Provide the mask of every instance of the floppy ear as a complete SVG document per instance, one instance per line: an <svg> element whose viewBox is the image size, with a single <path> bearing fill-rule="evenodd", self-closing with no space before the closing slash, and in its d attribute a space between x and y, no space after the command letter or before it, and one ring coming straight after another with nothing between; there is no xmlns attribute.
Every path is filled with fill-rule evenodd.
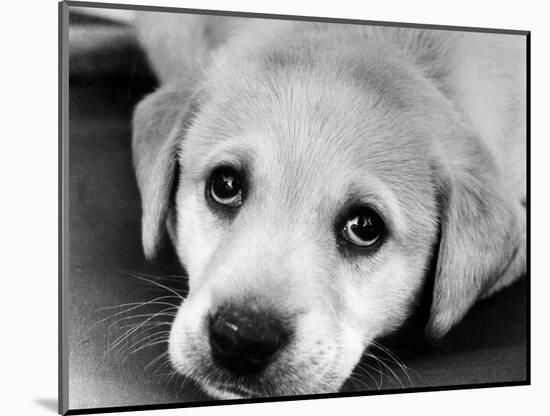
<svg viewBox="0 0 550 416"><path fill-rule="evenodd" d="M190 95L184 87L173 85L168 85L151 94L141 101L134 112L132 145L134 166L142 204L142 241L145 254L148 259L153 258L158 250L159 244L165 232L165 225L168 212L173 185L177 160L176 154L178 142L182 139L186 125L191 117L191 110Z"/></svg>
<svg viewBox="0 0 550 416"><path fill-rule="evenodd" d="M524 273L525 261L525 210L521 203L510 199L499 182L495 166L486 151L481 148L471 148L467 156L451 165L445 169L437 168L436 181L439 190L441 210L441 232L430 316L426 330L427 337L434 339L443 336L454 325L460 321L473 304L479 299L510 283Z"/></svg>

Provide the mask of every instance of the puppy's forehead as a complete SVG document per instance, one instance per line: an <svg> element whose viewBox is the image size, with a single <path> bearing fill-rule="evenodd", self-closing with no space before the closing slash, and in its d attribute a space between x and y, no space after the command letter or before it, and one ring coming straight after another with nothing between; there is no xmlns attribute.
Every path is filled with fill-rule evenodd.
<svg viewBox="0 0 550 416"><path fill-rule="evenodd" d="M257 167L266 173L276 170L279 178L288 178L293 187L313 185L313 182L340 187L349 186L363 178L376 178L398 194L406 197L412 188L418 195L418 187L427 186L422 192L429 192L430 165L427 138L401 109L387 106L374 91L359 87L357 81L349 77L327 73L314 73L299 70L291 73L257 75L253 72L243 71L243 76L227 87L225 82L201 104L201 109L183 144L184 165L198 172L212 163L223 161L224 155L254 159Z"/></svg>

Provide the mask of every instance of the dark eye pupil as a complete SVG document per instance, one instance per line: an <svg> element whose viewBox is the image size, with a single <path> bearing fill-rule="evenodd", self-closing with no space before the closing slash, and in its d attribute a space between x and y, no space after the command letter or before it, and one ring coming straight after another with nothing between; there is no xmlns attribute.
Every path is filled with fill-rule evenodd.
<svg viewBox="0 0 550 416"><path fill-rule="evenodd" d="M367 241L376 239L381 232L381 223L380 219L376 216L372 215L359 215L352 220L350 226L350 231L356 235L360 240Z"/></svg>
<svg viewBox="0 0 550 416"><path fill-rule="evenodd" d="M218 197L224 199L231 198L235 196L239 193L240 189L240 183L237 177L229 173L219 173L214 179L212 186L213 190Z"/></svg>

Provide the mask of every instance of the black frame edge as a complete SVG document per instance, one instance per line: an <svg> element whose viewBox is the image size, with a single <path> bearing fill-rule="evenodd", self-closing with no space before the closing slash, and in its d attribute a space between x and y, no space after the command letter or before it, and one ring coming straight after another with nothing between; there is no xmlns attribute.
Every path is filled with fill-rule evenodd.
<svg viewBox="0 0 550 416"><path fill-rule="evenodd" d="M526 357L526 377L528 384L531 384L531 266L531 174L531 32L526 33L526 115L526 183L526 259L527 301L526 320L527 324L526 333L527 352Z"/></svg>

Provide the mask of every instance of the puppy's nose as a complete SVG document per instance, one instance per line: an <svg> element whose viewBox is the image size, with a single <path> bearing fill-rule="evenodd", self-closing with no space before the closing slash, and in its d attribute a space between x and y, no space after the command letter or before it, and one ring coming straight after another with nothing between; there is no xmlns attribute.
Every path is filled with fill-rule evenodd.
<svg viewBox="0 0 550 416"><path fill-rule="evenodd" d="M223 308L210 317L209 328L210 345L214 361L223 367L238 375L259 373L263 370L275 355L283 346L289 337L289 333L279 319L269 312L253 309L244 309L232 306Z"/></svg>

